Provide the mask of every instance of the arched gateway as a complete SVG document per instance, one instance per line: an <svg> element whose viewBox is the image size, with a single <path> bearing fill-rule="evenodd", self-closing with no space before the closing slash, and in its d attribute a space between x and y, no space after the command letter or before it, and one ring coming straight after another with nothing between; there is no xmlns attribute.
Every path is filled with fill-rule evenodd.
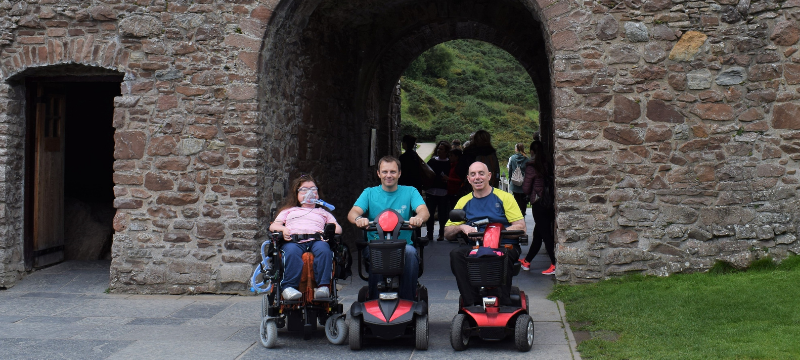
<svg viewBox="0 0 800 360"><path fill-rule="evenodd" d="M37 111L46 98L53 110L64 91L81 92L75 80L120 83L111 111L106 119L113 136L114 148L96 152L115 157L108 178L114 208L111 291L149 293L242 292L273 209L286 192L286 179L303 171L318 176L331 202L346 210L363 187L373 184L371 159L396 151L398 111L397 80L407 65L427 48L447 40L467 38L489 42L513 54L530 73L540 97L543 130L557 168L559 281L581 282L632 272L662 275L707 269L717 259L744 265L757 256L798 253L800 130L798 45L800 5L795 1L745 7L711 2L634 1L600 2L505 0L379 1L286 0L130 2L109 4L99 1L77 3L66 1L0 3L0 53L0 287L10 287L29 269L60 255L58 245L36 250L35 221L60 221L56 215L31 211L42 194L34 191L37 163L32 157L54 152L59 112ZM70 145L70 126L84 124L66 115L65 147ZM39 153L34 131L42 131Z"/></svg>

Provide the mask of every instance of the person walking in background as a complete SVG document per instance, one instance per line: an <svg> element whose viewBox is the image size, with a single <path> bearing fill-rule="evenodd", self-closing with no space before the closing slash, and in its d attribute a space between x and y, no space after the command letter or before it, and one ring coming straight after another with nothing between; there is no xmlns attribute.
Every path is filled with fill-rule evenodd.
<svg viewBox="0 0 800 360"><path fill-rule="evenodd" d="M524 218L526 216L526 212L528 200L528 195L523 191L522 186L524 182L525 170L525 166L529 159L527 157L524 151L524 145L518 142L515 146L515 153L509 159L507 167L509 178L509 190L513 195Z"/></svg>
<svg viewBox="0 0 800 360"><path fill-rule="evenodd" d="M451 142L451 148L452 150L456 150L463 151L463 149L461 141L457 139L453 139Z"/></svg>
<svg viewBox="0 0 800 360"><path fill-rule="evenodd" d="M421 194L423 181L422 180L422 171L421 166L422 160L416 152L416 137L409 135L404 135L402 139L402 146L405 151L403 154L398 157L401 164L400 172L404 175L399 180L398 185L415 187Z"/></svg>
<svg viewBox="0 0 800 360"><path fill-rule="evenodd" d="M427 163L437 176L426 190L426 196L425 203L431 215L426 222L427 230L427 236L431 241L433 238L435 219L433 214L438 211L439 232L436 241L442 241L444 238L444 228L448 218L451 207L448 197L447 185L448 175L450 171L450 161L448 157L451 149L450 144L446 141L440 141L437 145L433 156Z"/></svg>
<svg viewBox="0 0 800 360"><path fill-rule="evenodd" d="M531 160L526 163L525 178L522 188L524 193L529 196L532 207L532 215L535 222L530 249L524 260L520 260L523 270L529 270L531 261L540 250L543 242L551 262L550 267L541 273L545 275L551 275L555 273L556 260L555 256L553 227L555 210L553 204L553 168L546 160L541 141L533 141L530 146Z"/></svg>
<svg viewBox="0 0 800 360"><path fill-rule="evenodd" d="M496 188L499 187L499 179L500 170L498 161L496 151L491 142L491 134L484 130L478 130L471 138L470 144L464 148L463 155L459 162L457 174L459 178L465 179L470 165L477 161L485 163L492 175L489 181L491 186Z"/></svg>

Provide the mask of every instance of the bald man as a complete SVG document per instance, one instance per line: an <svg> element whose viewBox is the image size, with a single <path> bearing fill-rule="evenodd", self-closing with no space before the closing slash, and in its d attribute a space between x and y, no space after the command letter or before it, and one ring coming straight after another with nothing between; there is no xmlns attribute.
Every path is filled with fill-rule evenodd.
<svg viewBox="0 0 800 360"><path fill-rule="evenodd" d="M489 185L492 174L483 162L474 162L468 169L467 179L473 190L458 201L454 209L463 209L468 220L473 221L488 218L490 223L502 223L506 230L518 230L527 231L524 219L513 195ZM450 254L451 271L456 278L457 284L465 306L483 305L477 288L472 287L469 282L466 257L472 249L471 245L454 249ZM445 239L454 240L459 233L468 234L472 232L483 231L484 227L477 228L461 222L448 221L445 228ZM519 241L515 239L501 239L501 247L507 247L506 255L510 258L509 266L516 262L521 252ZM506 285L501 287L499 299L501 304L510 305L510 297L511 281L507 281Z"/></svg>

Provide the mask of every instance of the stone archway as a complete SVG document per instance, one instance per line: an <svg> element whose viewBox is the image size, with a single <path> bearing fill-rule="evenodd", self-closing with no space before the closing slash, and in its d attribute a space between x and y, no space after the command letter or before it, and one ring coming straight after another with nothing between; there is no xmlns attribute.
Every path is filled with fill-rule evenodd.
<svg viewBox="0 0 800 360"><path fill-rule="evenodd" d="M435 2L405 1L376 2L368 1L284 1L274 11L261 52L262 70L260 81L264 122L269 128L266 132L275 171L271 175L278 185L294 172L312 172L328 187L337 189L334 200L343 207L342 217L363 188L375 184L368 162L370 151L369 144L371 128L377 130L377 157L396 153L398 119L396 85L401 73L420 54L436 44L455 39L475 39L490 43L511 53L531 75L540 97L542 127L552 152L552 107L549 41L538 5L515 1L450 1ZM283 188L273 187L276 197L281 197ZM348 147L340 147L343 140Z"/></svg>

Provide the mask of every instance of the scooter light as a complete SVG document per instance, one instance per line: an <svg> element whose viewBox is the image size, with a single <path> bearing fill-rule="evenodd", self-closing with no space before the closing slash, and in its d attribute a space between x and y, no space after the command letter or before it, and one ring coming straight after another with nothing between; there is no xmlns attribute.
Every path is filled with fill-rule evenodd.
<svg viewBox="0 0 800 360"><path fill-rule="evenodd" d="M398 294L395 292L391 292L393 293L380 293L379 296L380 300L395 300L398 298Z"/></svg>
<svg viewBox="0 0 800 360"><path fill-rule="evenodd" d="M483 297L483 303L484 307L491 306L495 306L495 305L497 302L497 297Z"/></svg>

